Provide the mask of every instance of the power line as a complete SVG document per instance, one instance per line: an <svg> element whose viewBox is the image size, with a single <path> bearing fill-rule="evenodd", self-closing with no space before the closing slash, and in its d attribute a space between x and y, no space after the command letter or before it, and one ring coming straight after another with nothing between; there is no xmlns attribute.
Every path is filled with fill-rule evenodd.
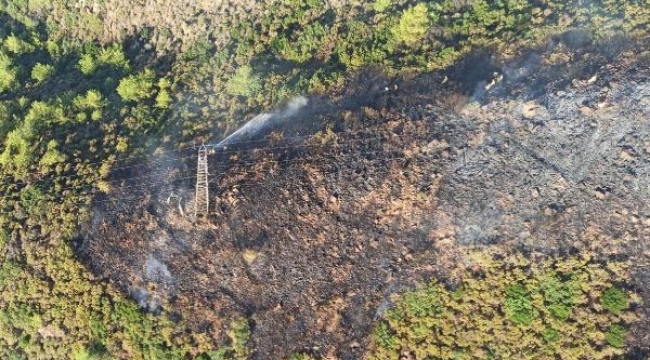
<svg viewBox="0 0 650 360"><path fill-rule="evenodd" d="M306 161L304 158L294 158L296 159L274 160L267 160L261 161L257 160L253 160L246 162L237 162L233 164L233 166L250 165L264 165L272 163L289 163ZM349 141L341 143L311 144L306 145L303 147L315 147L324 148L335 145L341 145L341 146L353 144L360 142L367 142L385 138L385 136L378 137L353 139ZM160 174L149 174L145 175L111 180L105 183L115 183L142 178L146 178L158 176ZM92 186L92 183L80 186L71 186L62 188L56 190L59 191L72 190L88 186ZM296 148L293 146L284 146L282 147L271 147L254 149L250 149L256 151L266 149L274 149L283 148L281 149ZM324 159L332 159L328 156L324 156L319 158L312 158L307 161L314 161ZM360 151L357 155L368 154L373 154L380 153L377 151L372 151L368 152ZM394 134L391 138L401 138L407 136L413 136L409 134L404 134L400 135ZM181 174L187 174L190 172L184 172ZM176 158L180 160L184 158ZM4 198L8 197L6 194Z"/></svg>
<svg viewBox="0 0 650 360"><path fill-rule="evenodd" d="M247 183L241 183L235 184L231 187L240 189L243 188L253 188L260 189L266 192L272 196L277 193L272 191L276 189L274 189L273 184L263 184L259 182L251 182ZM99 201L102 203L111 202L122 202L125 198L128 202L129 197L123 198L111 199L103 201ZM143 196L133 198L133 201L143 200L147 196L141 197ZM409 171L402 171L401 174L415 174L415 172ZM164 190L172 190L175 188L172 186L167 186ZM102 210L111 213L118 213L119 211ZM326 173L337 173L341 171L330 171ZM280 185L279 183L275 185Z"/></svg>
<svg viewBox="0 0 650 360"><path fill-rule="evenodd" d="M100 181L106 184L124 182L128 180L142 179L147 178L159 177L162 175L159 173L154 173L150 174L122 179L117 179L109 181L105 181L101 180ZM58 189L54 189L57 191L75 190L85 188L83 187L93 186L93 184L85 184L77 186L71 186ZM180 177L180 175L193 174L192 172L188 171L180 171L175 173L167 175L173 175L168 179L175 179ZM126 186L122 188L128 188L131 186ZM186 178L193 177L193 175L188 177ZM138 184L141 185L147 185L145 184Z"/></svg>
<svg viewBox="0 0 650 360"><path fill-rule="evenodd" d="M194 179L195 176L179 177L177 176L160 180L161 181L120 187L114 190L119 191L123 191L127 189L145 189L171 181ZM369 159L365 161L364 164L373 163L384 161L406 160L417 161L425 161L424 159L420 160L404 157L392 157L388 158ZM87 205L110 202L114 200L119 200L122 198L112 198L114 199L89 201L83 201L68 203L64 205ZM235 184L229 185L232 187L251 187L260 186L260 182L252 182ZM46 201L65 200L67 196L51 196L46 199L34 199L32 203L39 201ZM76 195L78 197L95 195L103 191L99 190ZM335 171L325 171L321 173L337 173L341 172L339 169ZM292 159L294 162L305 161L305 159ZM11 211L0 212L2 214L14 213ZM174 186L170 185L165 188L174 188ZM145 196L139 199L145 199L148 196ZM317 159L310 159L310 161L319 160ZM271 173L269 172L261 172L264 173ZM13 194L18 196L18 193ZM260 173L258 170L256 173Z"/></svg>
<svg viewBox="0 0 650 360"><path fill-rule="evenodd" d="M126 189L131 189L142 190L171 181L177 181L181 180L194 179L194 176L180 177L177 176L169 178L157 182L153 182L120 187L116 189L122 191ZM68 197L65 195L56 196L50 195L44 195L44 198L34 199L28 202L33 203L39 201L45 201L64 200ZM74 195L70 195L70 197L81 197L95 195L104 192L98 188L97 190L79 194ZM77 202L71 204L78 204L83 205L95 203L95 200L90 202ZM11 212L0 212L0 214L9 213L13 213ZM17 192L12 195L20 195ZM15 198L11 200L18 201ZM6 196L3 200L7 200Z"/></svg>
<svg viewBox="0 0 650 360"><path fill-rule="evenodd" d="M240 189L249 189L261 187L270 187L268 184L263 186L263 180L259 181L250 181L231 184L225 185L218 188L218 193L221 194L230 191ZM424 175L420 172L412 171L408 170L400 171L400 175ZM342 173L341 171L329 171L320 174L329 174ZM276 181L275 184L280 185L280 181Z"/></svg>
<svg viewBox="0 0 650 360"><path fill-rule="evenodd" d="M283 185L278 182L274 184L264 184L258 180L254 182L247 182L232 184L228 190L240 189L245 188L251 188L260 189L272 196L277 193L273 185L277 185L278 186ZM125 202L122 200L126 199L128 203L129 197L124 198L117 198L100 201L97 203L118 202ZM404 170L399 172L404 175L410 174L423 175L421 172L409 171L410 170ZM137 197L133 197L132 200L136 201L145 199L148 196L141 196ZM174 186L164 186L165 191L174 189ZM120 211L116 210L112 211L108 210L101 210L110 213L116 214ZM341 171L329 171L323 172L327 174L337 173L341 173ZM408 158L393 158L389 160L403 160ZM417 160L423 163L426 159Z"/></svg>
<svg viewBox="0 0 650 360"><path fill-rule="evenodd" d="M299 159L273 160L258 163L254 162L246 163L247 164L258 164L262 165L267 164L296 163L300 163L304 162L307 165L308 161L331 160L336 160L331 157L317 157L315 158L311 158L307 160L301 158ZM410 157L400 156L396 156L392 157L387 157L372 159L365 159L365 162L361 163L361 165L383 161L404 160L416 161L421 161L414 156ZM252 174L269 173L273 173L273 170L268 171L250 170L245 170L227 174L232 177L240 175ZM370 151L368 152L360 152L354 154L356 155L364 155L379 154L381 151ZM428 159L429 161L432 159Z"/></svg>
<svg viewBox="0 0 650 360"><path fill-rule="evenodd" d="M289 145L281 146L263 147L250 149L228 150L220 150L219 154L235 154L255 152L261 152L267 150L284 150L302 148L325 148L330 146L348 144L353 144L357 142L362 142L385 139L385 136L375 136L377 137L359 138L347 140L343 143L306 144ZM66 179L89 175L92 173L78 173L76 174L64 175L53 178L46 178L37 180L30 182L21 182L19 184L32 185L54 180ZM195 158L194 154L193 156L179 157L153 161L146 164L148 166L180 161ZM143 166L143 164L136 164L111 168L109 173L119 170L129 169ZM370 131L364 130L363 131L336 133L334 134L351 134L370 133ZM393 134L390 138L407 136L407 134ZM241 142L235 144L242 144L248 142ZM264 142L268 142L270 140L263 140ZM306 137L301 137L299 138L303 139ZM286 137L281 140L287 139ZM29 175L30 173L25 174Z"/></svg>
<svg viewBox="0 0 650 360"><path fill-rule="evenodd" d="M400 134L390 133L379 136L356 138L341 142L313 143L309 143L294 145L275 146L247 149L237 149L233 150L221 149L220 154L236 153L239 154L250 152L262 152L266 150L277 150L303 148L326 148L332 146L341 146L352 145L356 143L369 142L376 140L388 140L410 136L417 136L413 134ZM323 159L331 159L331 156L324 156L319 158L311 158L307 161L303 158L278 160L266 160L262 161L256 160L235 162L232 166L255 165L265 165L271 163L288 163L308 161L316 161ZM158 176L158 174L148 174L146 175L116 179L105 181L107 183L115 183ZM364 130L335 133L339 139L341 135L370 134L375 133L371 130L365 129ZM145 165L157 164L174 161L178 161L195 157L189 156L187 157L180 157L151 162ZM59 189L57 191L73 190L88 186L92 186L92 183L80 186L70 186ZM266 139L262 140L243 141L232 144L233 146L241 144L267 142L271 140ZM113 168L111 171L122 169L132 168L143 165L132 165ZM314 137L314 135L285 138L281 140L294 139L299 139L303 140L308 137ZM72 174L70 175L58 177L57 179L67 178L75 176L80 176L84 174ZM359 155L364 154L375 154L379 151L365 152L362 151L357 153ZM51 179L42 179L29 184L34 184ZM86 196L97 192L91 192L80 196ZM126 189L132 186L126 186L119 189ZM238 174L245 174L246 172L240 172ZM186 174L189 172L184 172L180 174ZM5 200L9 195L5 195ZM147 183L142 186L148 186ZM19 194L16 191L14 195Z"/></svg>
<svg viewBox="0 0 650 360"><path fill-rule="evenodd" d="M20 184L31 185L42 183L49 181L70 178L90 175L93 173L77 173L75 174L65 175L49 178L45 178L37 180L30 182L25 182L21 181ZM186 159L194 158L195 156L193 155L191 156L174 158L150 162L145 165L153 165L170 162L178 161ZM113 168L108 172L110 173L116 170L120 170L134 168L143 166L143 164L136 164L132 165ZM35 172L30 174L36 174Z"/></svg>
<svg viewBox="0 0 650 360"><path fill-rule="evenodd" d="M115 163L121 160L126 160L131 161L135 159L139 159L148 158L154 156L161 156L154 154L146 155L119 159L108 159L101 161L86 163L81 162L74 164L77 166L89 166L110 163ZM305 146L301 144L299 145L293 145L277 147L266 147L251 149L228 150L225 146L219 152L223 154L245 152L268 149L284 149L294 147ZM28 183L31 184L48 181L54 179L58 179L69 178L79 176L90 175L91 171L87 173L81 173L58 176L55 178L49 178L41 179ZM180 157L151 161L146 164L152 165L193 158L194 154L190 156ZM109 168L109 173L119 170L127 169L142 166L142 164L135 164ZM265 139L263 140L257 140L236 142L229 146L230 147L251 143L261 143L268 142L271 140ZM163 150L164 153L189 149L197 150L199 145L191 145L193 146L178 147L180 148ZM304 139L314 135L309 135L307 136L302 136L282 138L281 140L294 139ZM22 174L25 176L38 175L41 172L30 172ZM99 170L98 166L91 170ZM209 147L216 147L211 145L205 145Z"/></svg>
<svg viewBox="0 0 650 360"><path fill-rule="evenodd" d="M233 165L251 165L282 164L301 163L310 161L315 162L332 158L325 156L320 157L312 157L308 159L303 158L299 158L280 160L270 160L260 161L240 162ZM179 177L182 175L193 173L190 171L175 173L173 176L160 181L169 181L194 178L194 176ZM121 179L112 180L111 182L122 182L135 179L157 177L161 174L148 174L146 175ZM403 159L405 160L412 159L405 157L386 157L367 161L371 163L382 161ZM260 174L261 173L266 173L265 171L253 170L245 170L236 172L234 175L244 175L250 173ZM80 189L87 186L93 186L90 184L86 184L81 186L73 186L56 190L58 191ZM378 154L380 151L360 151L354 154L357 155L363 155ZM126 189L136 187L146 187L148 184L138 184L140 185L123 186L116 189ZM97 192L92 192L87 194L80 194L80 196L92 194ZM13 195L17 195L20 193L15 191ZM156 184L160 182L150 183L149 184ZM7 199L6 195L3 199Z"/></svg>
<svg viewBox="0 0 650 360"><path fill-rule="evenodd" d="M125 157L114 159L108 159L87 163L79 162L74 165L79 165L90 166L121 161L131 161L137 159L149 158L150 157L163 155L161 154L151 154L147 155L142 155L131 157ZM190 149L197 150L202 144L195 144L191 145L183 146L176 148L164 149L160 150L163 154L173 152ZM235 142L228 146L228 147L232 147L249 144L269 142L271 140L265 139L258 140L251 140ZM314 135L304 135L306 136L283 137L281 140L301 140ZM244 151L243 149L239 150L228 150L224 146L222 152L225 153ZM138 166L141 165L130 165L128 166L113 168L110 171ZM22 175L28 176L41 174L40 172L28 172ZM158 162L167 162L176 159L181 159L192 158L190 157L177 158L167 159ZM214 145L209 145L208 143L207 147L217 147ZM88 175L86 174L79 174L79 176L84 175ZM155 150L161 149L159 147Z"/></svg>
<svg viewBox="0 0 650 360"><path fill-rule="evenodd" d="M130 181L138 179L150 178L154 177L158 177L162 176L158 173L149 174L140 176L130 177L120 179L108 180L107 181L103 180L98 180L98 182L102 182L106 184L118 183L126 181ZM80 189L86 187L93 187L97 184L85 184L83 185L71 186L60 188L54 188L58 192L62 192L67 190L71 190ZM188 171L180 172L180 174L189 174L193 172Z"/></svg>

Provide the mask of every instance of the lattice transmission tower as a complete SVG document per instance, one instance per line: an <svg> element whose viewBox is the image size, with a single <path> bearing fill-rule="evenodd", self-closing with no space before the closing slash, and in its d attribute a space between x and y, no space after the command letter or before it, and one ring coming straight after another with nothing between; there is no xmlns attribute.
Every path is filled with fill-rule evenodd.
<svg viewBox="0 0 650 360"><path fill-rule="evenodd" d="M209 206L208 171L208 152L207 147L204 145L198 149L197 174L195 205L195 218L200 214L207 215Z"/></svg>

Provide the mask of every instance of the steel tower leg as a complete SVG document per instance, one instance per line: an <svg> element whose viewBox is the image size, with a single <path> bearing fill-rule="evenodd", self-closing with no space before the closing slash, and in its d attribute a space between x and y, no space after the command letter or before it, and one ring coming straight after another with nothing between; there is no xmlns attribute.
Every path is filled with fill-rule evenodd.
<svg viewBox="0 0 650 360"><path fill-rule="evenodd" d="M208 160L207 156L208 154L206 146L201 146L198 151L197 174L195 205L195 218L200 214L207 215L209 210L208 177Z"/></svg>

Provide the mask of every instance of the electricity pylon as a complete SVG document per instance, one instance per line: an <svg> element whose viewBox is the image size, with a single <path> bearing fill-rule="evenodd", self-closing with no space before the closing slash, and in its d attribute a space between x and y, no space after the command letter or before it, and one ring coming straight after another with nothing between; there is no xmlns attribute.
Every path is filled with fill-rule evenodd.
<svg viewBox="0 0 650 360"><path fill-rule="evenodd" d="M204 144L198 150L197 175L195 205L195 218L200 214L207 215L209 206L208 181L208 159L207 157L208 153L207 148Z"/></svg>

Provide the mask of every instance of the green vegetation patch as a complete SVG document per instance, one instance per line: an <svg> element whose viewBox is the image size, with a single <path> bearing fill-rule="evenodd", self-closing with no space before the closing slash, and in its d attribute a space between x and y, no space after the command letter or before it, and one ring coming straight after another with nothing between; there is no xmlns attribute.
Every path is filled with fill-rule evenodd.
<svg viewBox="0 0 650 360"><path fill-rule="evenodd" d="M524 284L515 284L507 288L506 293L505 306L507 317L515 323L529 325L535 318L537 314L533 306L532 299L530 292Z"/></svg>
<svg viewBox="0 0 650 360"><path fill-rule="evenodd" d="M17 68L14 66L12 58L0 51L0 93L10 90L16 86L17 76Z"/></svg>
<svg viewBox="0 0 650 360"><path fill-rule="evenodd" d="M130 75L121 80L117 88L118 94L126 101L138 102L150 98L154 92L154 87L155 73L151 70L147 69L142 72L134 75Z"/></svg>
<svg viewBox="0 0 650 360"><path fill-rule="evenodd" d="M31 78L37 82L41 82L47 79L51 76L54 71L54 67L52 65L46 64L37 63L32 69L31 74Z"/></svg>
<svg viewBox="0 0 650 360"><path fill-rule="evenodd" d="M624 310L628 308L629 304L628 296L626 294L623 290L616 287L611 287L605 291L601 298L600 302L603 307L608 310L615 315L619 315Z"/></svg>
<svg viewBox="0 0 650 360"><path fill-rule="evenodd" d="M255 95L260 89L260 78L254 74L250 66L243 66L238 68L226 84L226 90L229 94L234 95L244 96L246 97Z"/></svg>
<svg viewBox="0 0 650 360"><path fill-rule="evenodd" d="M396 42L404 44L408 46L413 46L424 40L425 37L429 28L429 15L427 6L423 3L421 3L404 11L400 18L398 23L391 29L393 35Z"/></svg>
<svg viewBox="0 0 650 360"><path fill-rule="evenodd" d="M564 280L560 278L557 273L551 273L540 278L540 289L544 297L545 305L553 316L560 320L567 321L571 315L573 309L580 294L579 283L577 277L570 277Z"/></svg>
<svg viewBox="0 0 650 360"><path fill-rule="evenodd" d="M627 293L610 285L625 278L625 263L615 261L605 268L586 257L567 258L533 263L520 255L496 256L493 252L471 254L482 275L476 277L476 272L467 270L458 289L450 290L445 285L435 281L420 289L406 293L396 299L396 304L375 327L370 359L399 359L401 354L409 353L418 359L497 358L534 358L538 359L577 358L586 353L593 359L610 358L623 353L626 328L638 318L629 308L629 301L638 301L636 295ZM606 304L610 312L600 311L600 304Z"/></svg>
<svg viewBox="0 0 650 360"><path fill-rule="evenodd" d="M623 348L625 345L624 341L626 332L625 328L617 324L613 324L609 329L606 334L606 340L608 344L614 347L619 348Z"/></svg>

